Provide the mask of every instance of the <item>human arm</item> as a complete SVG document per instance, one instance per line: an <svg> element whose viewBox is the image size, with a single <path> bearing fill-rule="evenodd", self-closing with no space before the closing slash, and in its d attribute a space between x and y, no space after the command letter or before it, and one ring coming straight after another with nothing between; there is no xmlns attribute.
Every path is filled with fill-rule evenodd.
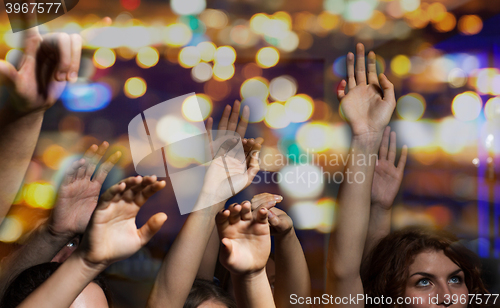
<svg viewBox="0 0 500 308"><path fill-rule="evenodd" d="M58 252L76 236L84 233L93 211L96 207L102 185L108 174L121 156L121 152L117 152L110 156L99 168L92 179L95 170L97 165L109 146L108 142L103 142L99 147L94 144L87 150L83 158L73 163L66 173L58 192L58 197L48 222L40 227L32 234L25 244L13 253L2 260L2 269L0 277L0 295L2 295L12 279L25 269L37 264L51 261Z"/></svg>
<svg viewBox="0 0 500 308"><path fill-rule="evenodd" d="M376 158L383 132L391 117L396 104L394 94L393 86L382 73L377 79L375 64L375 54L371 51L368 56L368 84L366 79L364 48L363 44L357 44L357 64L355 70L354 63L354 55L350 52L347 57L347 72L348 82L342 81L337 93L341 104L341 108L352 130L352 137L348 160L344 172L344 180L340 186L337 199L338 209L336 216L336 225L330 236L327 261L327 293L337 296L354 296L364 293L360 275L361 262L367 234L370 211L370 196ZM345 94L345 86L349 87L349 92ZM364 307L361 303L352 307ZM363 163L359 163L358 159L363 159Z"/></svg>
<svg viewBox="0 0 500 308"><path fill-rule="evenodd" d="M219 258L222 265L231 273L231 277L234 287L236 301L239 308L256 308L275 307L273 297L266 273L265 268L271 250L270 228L268 222L268 208L261 207L252 212L250 202L245 202L240 205L238 204L231 205L228 209L218 213L216 219L218 231L222 244Z"/></svg>
<svg viewBox="0 0 500 308"><path fill-rule="evenodd" d="M196 276L201 276L211 280L213 275L212 263L216 258L218 244L215 240L212 244L217 246L206 247L215 226L215 215L223 208L226 201L230 196L221 187L228 187L227 180L227 170L222 162L222 156L213 160L206 174L202 191L194 208L202 208L189 214L184 224L169 250L165 258L155 281L152 292L148 301L148 307L183 307ZM244 172L244 165L228 156L226 160L229 169L240 175L232 177L235 191L237 193L249 185L259 170L258 161L258 153L261 145L254 143L249 154L248 169ZM242 127L244 126L243 135L246 128L249 111L247 107L243 114L242 119L238 125L239 109L239 102L235 102L232 114L230 107L226 107L218 130L222 134L224 130L236 132L241 136ZM211 132L213 119L209 118L207 122L207 132ZM199 271L203 259L203 266L208 266L206 271Z"/></svg>
<svg viewBox="0 0 500 308"><path fill-rule="evenodd" d="M379 242L383 238L390 233L392 208L394 200L399 190L403 178L404 168L406 163L408 150L406 146L403 147L398 164L395 167L396 155L396 133L391 131L390 127L387 127L384 132L379 152L378 162L375 169L372 186L369 224L366 242L363 254L363 260L367 258Z"/></svg>
<svg viewBox="0 0 500 308"><path fill-rule="evenodd" d="M131 177L118 184L114 185L103 194L92 216L91 221L82 241L82 244L69 259L60 266L53 275L27 297L18 307L23 308L33 307L42 308L48 308L69 307L76 298L92 279L109 265L132 255L148 242L161 227L168 217L163 213L158 213L152 216L141 229L137 229L135 222L138 211L148 198L161 189L165 187L165 181L158 181L154 175L150 177Z"/></svg>
<svg viewBox="0 0 500 308"><path fill-rule="evenodd" d="M78 34L69 35L64 33L49 34L42 37L38 32L37 26L24 31L24 52L17 69L11 64L0 59L0 84L5 85L7 90L3 106L0 110L0 147L5 150L0 152L0 178L4 180L0 186L0 223L6 215L20 187L37 143L45 111L53 105L62 93L67 81L75 81L79 69L82 43L81 38Z"/></svg>

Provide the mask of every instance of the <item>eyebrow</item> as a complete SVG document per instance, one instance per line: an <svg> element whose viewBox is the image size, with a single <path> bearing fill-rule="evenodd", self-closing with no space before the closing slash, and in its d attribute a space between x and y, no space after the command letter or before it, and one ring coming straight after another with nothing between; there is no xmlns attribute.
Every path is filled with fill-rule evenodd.
<svg viewBox="0 0 500 308"><path fill-rule="evenodd" d="M415 275L420 275L425 277L434 278L435 278L435 275L429 273L423 272L417 272L409 276L411 277ZM458 269L455 271L448 275L450 276L453 276L463 271L462 269Z"/></svg>

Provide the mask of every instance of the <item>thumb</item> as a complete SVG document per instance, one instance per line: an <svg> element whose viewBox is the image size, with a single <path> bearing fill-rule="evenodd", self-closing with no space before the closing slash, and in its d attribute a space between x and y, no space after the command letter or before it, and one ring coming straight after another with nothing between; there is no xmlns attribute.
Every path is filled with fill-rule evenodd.
<svg viewBox="0 0 500 308"><path fill-rule="evenodd" d="M231 240L227 238L223 238L221 241L224 246L222 248L227 255L230 255L233 249L233 246Z"/></svg>
<svg viewBox="0 0 500 308"><path fill-rule="evenodd" d="M0 60L0 80L1 84L9 83L7 84L10 85L16 81L18 72L16 69L12 64L4 60Z"/></svg>
<svg viewBox="0 0 500 308"><path fill-rule="evenodd" d="M167 219L167 215L164 213L158 213L154 215L146 222L146 224L138 230L138 234L141 240L141 245L144 246L160 229L163 225L164 223Z"/></svg>
<svg viewBox="0 0 500 308"><path fill-rule="evenodd" d="M270 208L268 212L268 220L270 225L274 227L278 226L280 222L280 219L279 219L277 214L273 211L274 209L275 208Z"/></svg>

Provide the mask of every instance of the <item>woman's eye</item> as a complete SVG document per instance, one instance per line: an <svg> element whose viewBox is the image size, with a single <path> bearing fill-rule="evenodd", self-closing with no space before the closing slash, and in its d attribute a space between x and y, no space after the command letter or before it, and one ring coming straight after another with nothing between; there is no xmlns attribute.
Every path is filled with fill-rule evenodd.
<svg viewBox="0 0 500 308"><path fill-rule="evenodd" d="M449 282L455 284L461 283L462 281L461 277L456 276L451 278L450 278Z"/></svg>
<svg viewBox="0 0 500 308"><path fill-rule="evenodd" d="M427 279L422 279L417 282L417 286L424 287L428 286L430 285L430 281Z"/></svg>

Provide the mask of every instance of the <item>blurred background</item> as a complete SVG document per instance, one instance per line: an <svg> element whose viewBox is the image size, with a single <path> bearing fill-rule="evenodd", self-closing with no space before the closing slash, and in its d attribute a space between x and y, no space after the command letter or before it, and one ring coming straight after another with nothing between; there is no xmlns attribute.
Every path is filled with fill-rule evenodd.
<svg viewBox="0 0 500 308"><path fill-rule="evenodd" d="M500 188L498 177L500 160L500 0L272 0L84 0L63 16L40 26L40 32L81 33L85 41L78 83L68 85L59 103L47 111L36 151L14 206L0 228L0 258L6 255L25 241L30 232L50 214L64 169L92 144L107 140L111 145L105 158L120 149L124 155L108 177L103 189L134 173L127 131L130 120L144 110L171 98L195 91L205 119L212 115L217 125L224 107L237 99L252 109L247 137L265 137L258 183L252 185L229 202L240 202L262 192L280 194L285 198L279 206L287 211L293 219L310 267L314 296L323 294L327 242L336 210L337 184L327 179L309 184L280 182L279 174L304 172L333 174L343 168L340 157L348 152L350 132L340 113L335 89L345 75L345 56L359 42L376 52L378 73L384 72L395 85L398 106L390 125L398 133L398 150L404 144L409 145L409 157L401 190L395 202L392 220L393 230L416 224L450 230L482 258L485 269L485 279L492 293L500 293ZM163 257L186 218L180 215L168 177L167 188L155 195L141 211L137 223L141 226L154 212L163 211L169 216L167 223L149 245L131 258L113 265L108 270L116 307L143 307ZM0 12L0 58L13 62L21 55L22 33L12 34L6 13ZM98 22L107 15L113 20L109 27ZM337 165L321 157L339 157ZM156 129L161 139L162 131L159 124Z"/></svg>

